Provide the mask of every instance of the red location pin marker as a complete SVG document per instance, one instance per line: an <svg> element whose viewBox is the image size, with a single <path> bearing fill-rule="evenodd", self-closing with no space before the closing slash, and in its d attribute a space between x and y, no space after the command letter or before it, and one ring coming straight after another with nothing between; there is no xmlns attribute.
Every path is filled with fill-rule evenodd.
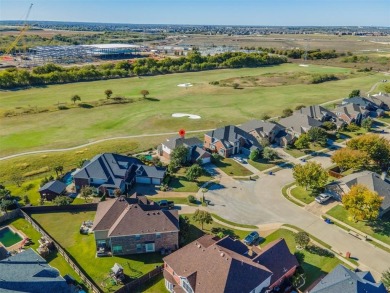
<svg viewBox="0 0 390 293"><path fill-rule="evenodd" d="M179 132L179 134L183 139L185 135L185 130L184 129L180 129Z"/></svg>

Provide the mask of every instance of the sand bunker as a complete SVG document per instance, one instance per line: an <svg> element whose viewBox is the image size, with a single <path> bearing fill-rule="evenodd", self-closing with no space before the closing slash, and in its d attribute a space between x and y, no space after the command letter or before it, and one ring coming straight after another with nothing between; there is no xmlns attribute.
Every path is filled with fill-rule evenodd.
<svg viewBox="0 0 390 293"><path fill-rule="evenodd" d="M171 115L173 116L172 117L178 118L179 117L188 117L190 119L201 119L201 116L191 114L183 113L175 113Z"/></svg>
<svg viewBox="0 0 390 293"><path fill-rule="evenodd" d="M186 87L190 87L194 86L190 83L182 83L184 84L180 84L176 85L179 87L183 87L188 88Z"/></svg>

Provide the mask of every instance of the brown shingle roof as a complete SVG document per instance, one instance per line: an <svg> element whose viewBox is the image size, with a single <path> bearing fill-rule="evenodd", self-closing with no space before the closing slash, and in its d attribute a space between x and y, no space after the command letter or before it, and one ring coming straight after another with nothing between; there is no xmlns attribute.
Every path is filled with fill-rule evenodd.
<svg viewBox="0 0 390 293"><path fill-rule="evenodd" d="M94 222L93 230L108 230L108 236L121 236L139 234L143 234L174 231L179 231L179 219L177 210L167 211L163 210L157 205L152 202L147 202L147 204L134 198L125 198L121 197L114 200L99 203Z"/></svg>
<svg viewBox="0 0 390 293"><path fill-rule="evenodd" d="M212 236L206 235L168 256L163 259L179 276L188 278L191 286L195 286L196 292L235 292L249 292L266 280L272 275L272 272L265 267L257 263L253 262L250 258L218 245L218 240ZM235 241L230 238L224 238L225 246L227 241ZM231 245L231 247L236 247L236 245Z"/></svg>
<svg viewBox="0 0 390 293"><path fill-rule="evenodd" d="M284 239L282 238L270 243L262 249L259 255L254 258L253 261L265 266L266 267L271 270L273 274L271 278L271 285L280 279L286 273L293 268L299 266L299 264L296 258L290 251Z"/></svg>

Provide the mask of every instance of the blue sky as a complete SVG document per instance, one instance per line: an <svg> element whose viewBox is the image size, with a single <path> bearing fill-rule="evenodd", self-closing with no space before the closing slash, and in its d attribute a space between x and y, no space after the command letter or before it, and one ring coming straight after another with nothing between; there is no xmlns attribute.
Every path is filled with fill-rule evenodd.
<svg viewBox="0 0 390 293"><path fill-rule="evenodd" d="M390 27L390 0L256 0L138 0L32 0L28 1L22 0L0 0L0 20L22 20L25 16L30 3L34 3L29 20L47 20L93 22L139 23L162 24L214 24L237 25L262 25L289 26L310 25L345 26L349 25L366 26L385 26Z"/></svg>

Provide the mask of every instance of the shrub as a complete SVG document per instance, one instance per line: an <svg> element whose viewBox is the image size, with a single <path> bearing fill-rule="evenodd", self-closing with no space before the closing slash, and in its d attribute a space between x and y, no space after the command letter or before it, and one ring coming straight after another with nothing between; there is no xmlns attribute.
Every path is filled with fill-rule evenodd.
<svg viewBox="0 0 390 293"><path fill-rule="evenodd" d="M58 110L65 110L69 109L67 106L63 105L58 105Z"/></svg>
<svg viewBox="0 0 390 293"><path fill-rule="evenodd" d="M196 203L196 199L193 195L189 195L187 198L188 202L191 203Z"/></svg>

